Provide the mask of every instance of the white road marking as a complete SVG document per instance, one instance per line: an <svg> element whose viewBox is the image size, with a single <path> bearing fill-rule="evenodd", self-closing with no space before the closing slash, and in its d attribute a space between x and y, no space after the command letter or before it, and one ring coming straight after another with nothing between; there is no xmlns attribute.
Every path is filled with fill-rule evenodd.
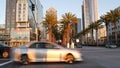
<svg viewBox="0 0 120 68"><path fill-rule="evenodd" d="M2 66L10 63L14 61L9 61L7 62L2 63L1 62L0 67Z"/></svg>

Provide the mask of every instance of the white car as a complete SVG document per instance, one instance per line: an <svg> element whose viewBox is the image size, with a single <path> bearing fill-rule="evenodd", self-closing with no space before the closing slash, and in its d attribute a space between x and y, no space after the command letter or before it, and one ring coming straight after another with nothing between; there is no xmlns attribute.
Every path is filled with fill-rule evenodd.
<svg viewBox="0 0 120 68"><path fill-rule="evenodd" d="M31 42L27 44L22 46L19 48L15 48L13 51L13 61L18 62L22 62L23 64L27 64L31 62L64 62L73 63L75 61L83 61L82 57L82 53L81 55L80 51L75 50L71 49L68 49L61 46L57 44L50 42Z"/></svg>
<svg viewBox="0 0 120 68"><path fill-rule="evenodd" d="M116 45L112 43L109 43L104 46L107 48L117 48L117 45Z"/></svg>

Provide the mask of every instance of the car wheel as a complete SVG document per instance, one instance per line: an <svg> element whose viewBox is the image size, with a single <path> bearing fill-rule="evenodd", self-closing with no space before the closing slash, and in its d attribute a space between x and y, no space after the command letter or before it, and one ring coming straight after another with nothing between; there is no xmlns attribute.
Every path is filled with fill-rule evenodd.
<svg viewBox="0 0 120 68"><path fill-rule="evenodd" d="M9 53L6 51L4 51L2 55L3 58L8 58L9 57Z"/></svg>
<svg viewBox="0 0 120 68"><path fill-rule="evenodd" d="M74 56L72 54L68 54L66 57L66 62L72 64L70 63L74 63Z"/></svg>
<svg viewBox="0 0 120 68"><path fill-rule="evenodd" d="M28 60L28 56L27 55L23 55L22 54L21 59L22 64L28 64L29 63Z"/></svg>

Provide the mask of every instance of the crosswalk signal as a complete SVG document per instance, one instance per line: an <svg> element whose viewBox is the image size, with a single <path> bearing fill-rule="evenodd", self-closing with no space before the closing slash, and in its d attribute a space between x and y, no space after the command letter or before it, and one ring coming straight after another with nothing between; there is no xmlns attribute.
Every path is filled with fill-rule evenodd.
<svg viewBox="0 0 120 68"><path fill-rule="evenodd" d="M32 5L32 11L36 10L35 9L35 5L33 3Z"/></svg>

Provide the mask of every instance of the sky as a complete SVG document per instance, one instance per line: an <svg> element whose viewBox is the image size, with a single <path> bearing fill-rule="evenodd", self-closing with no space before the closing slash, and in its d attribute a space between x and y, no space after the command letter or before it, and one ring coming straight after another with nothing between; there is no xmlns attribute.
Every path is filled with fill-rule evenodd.
<svg viewBox="0 0 120 68"><path fill-rule="evenodd" d="M81 18L82 17L81 12L82 14L81 10L81 6L83 2L83 0L39 0L43 6L43 14L45 15L46 10L51 7L55 8L57 11L58 20L59 19L61 19L61 16L66 13L68 12L72 12L70 13L74 14L79 18ZM98 16L100 16L104 14L107 14L105 13L111 11L109 10L114 10L116 8L120 6L120 0L98 0ZM5 22L5 12L6 7L5 3L6 5L6 0L0 0L0 24L4 24Z"/></svg>

